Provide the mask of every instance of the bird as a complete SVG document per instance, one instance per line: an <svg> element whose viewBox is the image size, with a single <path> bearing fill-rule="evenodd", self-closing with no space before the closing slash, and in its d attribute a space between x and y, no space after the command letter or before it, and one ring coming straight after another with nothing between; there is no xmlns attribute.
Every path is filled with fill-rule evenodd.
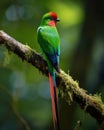
<svg viewBox="0 0 104 130"><path fill-rule="evenodd" d="M49 74L48 72L50 87L50 91L52 106L53 119L54 127L55 130L60 130L59 114L58 109L58 97L56 91L56 77L55 72L56 70L59 74L60 72L59 64L60 50L60 40L58 32L56 27L56 23L60 20L55 12L51 11L52 12L45 13L42 18L40 25L37 30L37 39L39 44L42 51L43 56L47 63L48 67L48 70Z"/></svg>

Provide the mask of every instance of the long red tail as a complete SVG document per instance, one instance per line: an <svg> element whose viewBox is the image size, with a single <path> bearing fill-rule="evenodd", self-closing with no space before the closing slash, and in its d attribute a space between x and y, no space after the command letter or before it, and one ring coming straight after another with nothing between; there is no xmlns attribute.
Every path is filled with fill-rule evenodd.
<svg viewBox="0 0 104 130"><path fill-rule="evenodd" d="M56 87L54 83L53 79L50 73L49 72L49 77L50 87L50 91L52 103L52 109L53 115L54 129L56 130L60 130L59 119L58 110L57 101L56 90L55 86Z"/></svg>

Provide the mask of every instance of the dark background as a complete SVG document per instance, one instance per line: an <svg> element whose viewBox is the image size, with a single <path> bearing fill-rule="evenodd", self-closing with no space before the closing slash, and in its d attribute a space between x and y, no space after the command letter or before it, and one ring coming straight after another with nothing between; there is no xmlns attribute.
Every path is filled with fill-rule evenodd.
<svg viewBox="0 0 104 130"><path fill-rule="evenodd" d="M61 47L60 67L67 73L69 72L73 78L79 82L80 86L88 91L88 93L97 93L101 94L103 100L104 98L104 1L102 0L64 0L0 0L0 30L3 30L16 39L21 42L28 45L32 48L39 52L41 51L37 42L37 29L40 23L42 15L47 12L52 11L56 11L61 21L57 25L58 31L60 35ZM0 130L27 130L29 126L33 130L52 130L53 128L51 106L49 87L48 79L44 76L35 68L29 64L23 61L15 55L7 51L4 46L0 46ZM81 110L77 104L73 102L70 107L62 98L59 98L59 106L60 116L61 130L74 130L78 120L81 120L83 130L96 130L98 126L97 121L88 114Z"/></svg>

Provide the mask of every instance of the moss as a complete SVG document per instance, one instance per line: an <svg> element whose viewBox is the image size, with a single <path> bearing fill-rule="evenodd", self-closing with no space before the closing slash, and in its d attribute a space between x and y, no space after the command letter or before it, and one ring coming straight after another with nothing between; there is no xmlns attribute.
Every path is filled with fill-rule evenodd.
<svg viewBox="0 0 104 130"><path fill-rule="evenodd" d="M28 60L31 56L33 54L33 50L27 45L25 45L26 50L25 51L25 58L28 62Z"/></svg>
<svg viewBox="0 0 104 130"><path fill-rule="evenodd" d="M95 104L96 102L96 105L101 107L102 111L102 114L104 114L104 104L101 97L101 94L94 94L92 97Z"/></svg>
<svg viewBox="0 0 104 130"><path fill-rule="evenodd" d="M72 101L73 103L73 93L72 92L68 92L69 99L69 103L70 105Z"/></svg>
<svg viewBox="0 0 104 130"><path fill-rule="evenodd" d="M6 48L7 47L9 51L13 51L14 53L15 47L12 43L11 45L11 42L7 42L6 44Z"/></svg>
<svg viewBox="0 0 104 130"><path fill-rule="evenodd" d="M10 63L11 57L10 55L12 54L10 51L6 50L4 52L4 59L3 66L6 66Z"/></svg>

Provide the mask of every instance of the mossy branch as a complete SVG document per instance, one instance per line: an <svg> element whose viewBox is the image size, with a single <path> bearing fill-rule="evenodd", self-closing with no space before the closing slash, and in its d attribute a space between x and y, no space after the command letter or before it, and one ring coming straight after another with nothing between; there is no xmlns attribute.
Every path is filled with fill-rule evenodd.
<svg viewBox="0 0 104 130"><path fill-rule="evenodd" d="M80 88L78 83L75 81L73 79L70 75L66 74L62 69L60 74L56 73L56 79L57 85L59 89L61 95L65 100L65 101L69 103L73 101L74 101L79 104L82 109L86 112L88 113L97 120L97 121L101 126L104 122L104 105L102 101L100 96L96 95L92 95L94 96L87 94L87 93L84 89ZM0 31L0 45L4 45L8 50L14 53L20 57L24 62L24 60L29 63L30 63L34 66L40 71L47 76L48 74L48 68L46 62L42 57L41 55L40 55L35 51L28 46L21 43L17 41L13 38L9 36L9 35L2 31Z"/></svg>

